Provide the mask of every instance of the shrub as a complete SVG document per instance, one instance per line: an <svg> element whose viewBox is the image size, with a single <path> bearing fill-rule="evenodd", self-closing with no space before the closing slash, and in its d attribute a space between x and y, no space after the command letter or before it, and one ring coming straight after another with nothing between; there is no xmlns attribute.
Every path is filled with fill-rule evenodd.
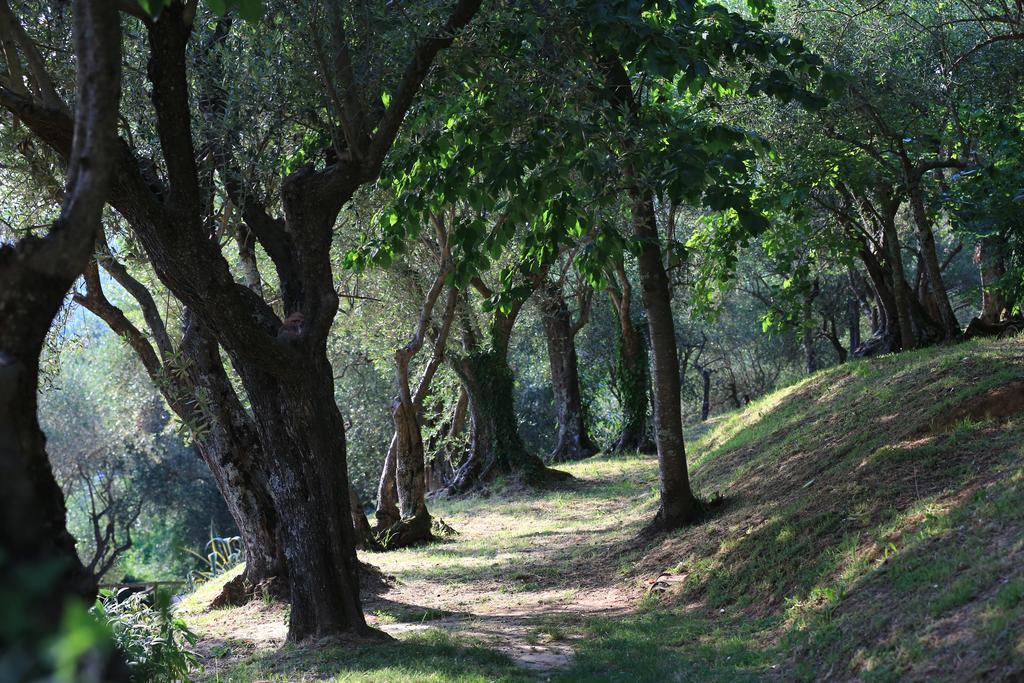
<svg viewBox="0 0 1024 683"><path fill-rule="evenodd" d="M198 656L191 648L199 639L181 619L174 617L171 608L171 598L169 592L157 590L151 595L143 592L131 593L124 589L116 593L105 591L97 601L92 611L96 618L109 625L117 648L121 651L131 671L132 679L138 681L187 681L190 671L198 665Z"/></svg>

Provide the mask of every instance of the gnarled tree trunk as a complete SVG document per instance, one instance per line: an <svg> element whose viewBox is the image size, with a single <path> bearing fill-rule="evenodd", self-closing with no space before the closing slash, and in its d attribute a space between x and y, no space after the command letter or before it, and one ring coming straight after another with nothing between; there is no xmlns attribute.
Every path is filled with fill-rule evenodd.
<svg viewBox="0 0 1024 683"><path fill-rule="evenodd" d="M458 300L458 292L450 291L439 330L433 335L434 352L414 393L409 388L409 363L421 347L428 332L436 302L441 292L450 269L446 232L437 220L438 234L442 250L442 266L421 307L419 322L411 342L395 353L397 394L392 404L392 416L395 428L392 444L395 483L399 519L388 526L378 530L378 535L385 548L393 549L431 540L431 520L426 504L426 477L425 454L421 429L422 406L434 375L443 360L445 347ZM384 467L386 477L389 469L387 460Z"/></svg>
<svg viewBox="0 0 1024 683"><path fill-rule="evenodd" d="M355 553L356 539L351 517L350 494L345 467L345 443L342 417L334 401L333 373L324 353L300 357L294 367L294 379L289 381L265 372L258 364L234 360L252 404L260 439L266 451L275 455L266 462L269 486L281 524L281 540L289 571L292 608L288 639L297 640L346 632L368 635L358 595L358 565Z"/></svg>
<svg viewBox="0 0 1024 683"><path fill-rule="evenodd" d="M0 647L8 664L26 680L49 678L49 663L39 656L59 627L68 604L77 599L87 606L96 596L96 578L79 562L74 540L66 529L64 495L53 477L37 415L38 364L48 330L68 291L88 261L99 227L112 167L120 91L121 39L116 4L103 0L75 0L73 23L77 76L72 141L61 152L67 164L66 192L60 215L45 237L27 237L12 245L0 246L0 580L8 600L24 600L24 605L9 604L14 618L6 622ZM30 40L19 41L9 34L21 29L6 3L2 3L3 41L13 40L7 54L10 73L19 71L16 43L29 61L40 58ZM92 667L103 680L127 680L127 670L116 654L107 652L108 662L94 662ZM67 116L67 110L49 82L36 79L48 106ZM20 97L25 84L18 82L5 88L5 96Z"/></svg>
<svg viewBox="0 0 1024 683"><path fill-rule="evenodd" d="M938 320L941 325L942 341L951 341L961 338L962 331L954 312L941 273L941 268L938 259L934 235L925 205L924 192L922 185L922 171L912 168L905 154L902 159L909 198L915 225L930 296L938 312Z"/></svg>
<svg viewBox="0 0 1024 683"><path fill-rule="evenodd" d="M130 345L171 409L193 433L196 450L209 468L239 532L246 550L246 570L238 579L229 583L215 602L219 606L238 603L253 595L257 586L279 595L286 592L287 569L279 539L278 521L262 464L265 460L254 423L242 405L225 371L217 342L187 308L183 320L183 339L176 353L153 298L148 289L132 276L101 241L99 252L105 270L138 302L150 331L148 338L104 294L97 261L90 263L85 272L86 293L75 295L75 301L105 322L110 329ZM185 377L174 367L178 354L184 363ZM151 337L156 343L156 350L150 342Z"/></svg>
<svg viewBox="0 0 1024 683"><path fill-rule="evenodd" d="M471 443L469 455L456 471L448 490L453 493L460 493L479 485L499 474L511 474L529 485L543 485L571 478L567 473L547 468L540 458L528 451L519 434L517 417L515 412L514 377L507 360L508 346L514 324L522 305L520 300L508 314L494 312L490 327L491 345L483 348L470 331L465 330L464 353L448 360L468 395L471 419Z"/></svg>
<svg viewBox="0 0 1024 683"><path fill-rule="evenodd" d="M469 457L456 471L450 490L454 493L463 492L500 474L513 474L529 485L545 484L553 470L549 470L538 457L528 451L519 434L517 417L515 411L514 383L513 374L502 352L491 349L477 351L452 360L452 365L468 395L471 419L471 444Z"/></svg>
<svg viewBox="0 0 1024 683"><path fill-rule="evenodd" d="M575 338L580 328L574 323L560 286L556 283L548 282L541 292L541 308L546 337L558 430L556 444L548 459L552 462L559 462L584 459L595 454L598 450L591 440L587 430L584 408L580 386ZM585 313L581 311L581 322L585 320Z"/></svg>
<svg viewBox="0 0 1024 683"><path fill-rule="evenodd" d="M207 432L199 434L196 443L201 456L208 465L238 529L246 550L246 568L242 577L243 595L251 597L256 587L279 580L284 583L288 577L287 565L280 541L280 523L270 491L264 465L266 461L254 422L241 403L224 369L218 344L193 316L187 314L182 345L182 356L189 362L188 369L193 386L208 399L202 403L204 416L209 426ZM287 590L283 584L273 586L272 591L278 593Z"/></svg>

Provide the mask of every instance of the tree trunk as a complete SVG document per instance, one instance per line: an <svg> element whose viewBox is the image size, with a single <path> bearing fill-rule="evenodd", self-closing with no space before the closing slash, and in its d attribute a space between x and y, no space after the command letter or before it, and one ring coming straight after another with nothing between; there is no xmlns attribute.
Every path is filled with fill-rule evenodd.
<svg viewBox="0 0 1024 683"><path fill-rule="evenodd" d="M381 550L382 547L377 540L374 534L357 493L351 483L349 486L349 510L356 541L356 548L366 550Z"/></svg>
<svg viewBox="0 0 1024 683"><path fill-rule="evenodd" d="M544 288L541 305L545 330L558 428L556 445L549 457L550 462L559 462L584 459L595 454L598 450L589 437L585 420L585 414L580 387L574 328L570 311L566 303L560 287L554 283L548 283Z"/></svg>
<svg viewBox="0 0 1024 683"><path fill-rule="evenodd" d="M918 241L922 254L924 269L929 290L939 314L943 341L951 341L961 338L962 331L951 305L946 288L941 276L941 267L938 260L934 235L925 207L920 175L906 167L905 172L908 182L908 193L917 230Z"/></svg>
<svg viewBox="0 0 1024 683"><path fill-rule="evenodd" d="M0 646L6 660L24 680L48 679L52 663L43 654L60 626L67 607L76 600L87 605L96 597L96 578L81 564L67 527L63 493L53 477L37 415L38 365L47 332L70 287L83 271L97 236L112 167L120 91L121 37L116 5L102 0L77 0L73 5L73 35L77 70L73 140L63 152L67 166L66 190L60 215L45 237L29 237L0 247L0 580L12 617L5 624ZM98 653L90 644L81 657L103 656L91 664L97 678L114 681L127 680L127 670L116 653ZM2 11L7 22L18 22L5 3ZM63 104L58 100L47 105L60 110Z"/></svg>
<svg viewBox="0 0 1024 683"><path fill-rule="evenodd" d="M900 327L895 295L883 267L865 244L860 251L860 256L868 275L877 305L875 311L874 332L872 338L858 348L855 355L862 357L886 354L900 349Z"/></svg>
<svg viewBox="0 0 1024 683"><path fill-rule="evenodd" d="M492 315L488 331L490 344L485 348L471 329L464 329L463 353L449 362L468 396L471 420L471 442L469 455L456 471L449 489L451 493L463 492L501 474L510 474L528 486L543 486L573 478L569 474L546 467L541 459L527 450L520 436L515 408L514 376L507 359L513 328L525 299L519 299L506 314L496 310ZM533 283L536 288L546 273L541 273ZM481 282L476 285L486 295L490 294Z"/></svg>
<svg viewBox="0 0 1024 683"><path fill-rule="evenodd" d="M268 480L283 532L280 536L289 570L291 609L288 638L295 641L347 632L365 636L376 633L366 626L358 595L358 566L354 549L357 543L352 522L349 487L346 474L344 429L341 415L334 400L333 372L324 352L302 358L302 364L293 367L293 381L283 381L265 372L259 364L232 359L246 386L264 448L275 455L267 461Z"/></svg>
<svg viewBox="0 0 1024 683"><path fill-rule="evenodd" d="M246 550L246 567L243 578L244 595L251 596L256 587L276 579L287 580L287 567L280 539L281 530L264 468L266 461L254 422L241 403L225 371L218 345L197 319L186 311L181 350L182 357L186 360L199 415L178 414L188 424L193 424L196 418L204 419L209 428L196 434L196 446L211 471L238 529ZM285 586L275 586L275 592L286 591ZM173 410L179 401L169 401Z"/></svg>
<svg viewBox="0 0 1024 683"><path fill-rule="evenodd" d="M851 295L848 301L847 310L847 321L849 332L849 349L851 354L855 355L857 350L861 344L861 314L860 303L855 295Z"/></svg>
<svg viewBox="0 0 1024 683"><path fill-rule="evenodd" d="M396 398L392 405L392 416L395 427L395 487L397 491L399 520L380 530L378 535L385 549L404 547L417 543L431 540L431 518L426 506L426 485L424 448L416 408L412 403Z"/></svg>
<svg viewBox="0 0 1024 683"><path fill-rule="evenodd" d="M450 490L454 493L465 491L500 474L512 474L528 485L542 485L550 481L555 470L548 469L538 457L527 450L519 434L515 406L513 374L502 351L493 349L475 351L453 360L453 367L468 395L471 420L471 445L469 458L456 471Z"/></svg>
<svg viewBox="0 0 1024 683"><path fill-rule="evenodd" d="M610 297L619 322L615 369L615 381L622 413L622 427L611 449L615 453L632 452L653 453L657 450L648 430L650 397L650 384L647 351L644 338L632 319L631 287L622 262L617 265L619 284L618 291L610 290Z"/></svg>
<svg viewBox="0 0 1024 683"><path fill-rule="evenodd" d="M998 287L1001 279L1007 274L1004 253L1005 242L1000 236L983 237L978 241L975 252L975 262L979 268L982 292L981 313L979 317L983 323L991 325L998 323L1009 313L1009 307Z"/></svg>
<svg viewBox="0 0 1024 683"><path fill-rule="evenodd" d="M171 409L191 431L197 451L209 468L239 532L246 550L246 571L235 580L229 582L214 602L215 606L237 604L254 595L257 585L280 596L288 591L281 581L268 585L276 577L287 578L284 556L278 538L278 522L262 463L265 459L254 424L242 405L224 369L218 344L187 308L183 317L183 336L180 348L175 352L151 293L117 261L101 240L100 249L104 269L136 299L149 326L150 336L143 334L104 294L97 261L91 262L84 273L86 293L75 295L74 300L106 323L111 330L129 344ZM168 363L180 355L188 376L183 377ZM150 342L150 338L156 340L160 355Z"/></svg>
<svg viewBox="0 0 1024 683"><path fill-rule="evenodd" d="M914 327L910 301L912 294L906 281L901 248L893 212L886 215L883 220L884 240L887 260L892 281L892 291L897 317L900 344L900 348L905 350L917 348L918 342Z"/></svg>
<svg viewBox="0 0 1024 683"><path fill-rule="evenodd" d="M450 420L442 426L429 442L429 449L435 452L435 457L427 463L427 481L428 491L432 492L447 488L452 482L456 466L460 465L466 454L460 438L466 426L469 408L469 399L464 387L460 386L453 414ZM458 443L457 449L452 447Z"/></svg>
<svg viewBox="0 0 1024 683"><path fill-rule="evenodd" d="M699 512L697 501L690 487L682 429L679 366L675 329L668 282L662 260L653 201L648 194L638 193L633 197L633 232L643 245L638 259L644 303L647 315L654 365L654 412L661 487L661 506L655 523L660 528L670 530L694 522Z"/></svg>
<svg viewBox="0 0 1024 683"><path fill-rule="evenodd" d="M391 440L384 462L378 486L375 517L378 531L382 531L396 524L401 518L398 506L398 498L396 482L396 465L398 442L398 435L397 430Z"/></svg>
<svg viewBox="0 0 1024 683"><path fill-rule="evenodd" d="M414 392L410 389L409 372L410 362L422 347L431 324L435 305L444 287L450 268L450 259L447 246L447 231L440 220L435 218L434 222L441 251L441 263L440 270L425 298L421 308L417 327L410 342L395 352L397 395L392 404L392 415L395 431L386 461L381 486L383 503L387 504L387 484L383 481L393 470L398 518L386 527L380 527L378 533L385 548L393 549L431 540L431 519L426 506L426 462L420 422L423 404L434 376L443 361L448 336L459 299L458 291L449 291L447 303L439 326L433 334L434 351ZM382 512L378 519L395 516L393 508Z"/></svg>
<svg viewBox="0 0 1024 683"><path fill-rule="evenodd" d="M823 328L822 333L827 339L832 346L836 354L838 363L842 364L846 362L848 358L848 350L842 346L837 325L833 318L823 319Z"/></svg>
<svg viewBox="0 0 1024 683"><path fill-rule="evenodd" d="M710 406L711 377L712 371L702 368L699 370L702 380L702 396L701 419L702 423L710 417Z"/></svg>

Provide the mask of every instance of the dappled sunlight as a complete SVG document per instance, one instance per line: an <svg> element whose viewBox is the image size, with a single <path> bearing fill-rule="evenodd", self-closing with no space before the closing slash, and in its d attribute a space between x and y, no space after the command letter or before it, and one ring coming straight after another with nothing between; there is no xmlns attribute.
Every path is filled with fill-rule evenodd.
<svg viewBox="0 0 1024 683"><path fill-rule="evenodd" d="M360 553L390 579L386 589L365 601L369 622L431 656L452 646L478 648L479 657L507 657L513 672L547 671L555 680L582 680L617 661L652 671L716 671L739 677L767 675L802 678L830 668L868 676L894 666L926 675L939 666L984 666L1020 646L1024 588L1018 569L1024 559L1024 472L1020 465L1022 420L961 421L944 431L931 431L932 389L915 371L893 375L883 365L851 372L833 369L719 420L696 444L711 444L712 456L695 464L695 479L702 492L723 491L723 506L702 523L663 536L647 547L632 542L657 505L657 462L652 456L603 456L565 465L577 480L565 489L535 492L496 488L490 497L436 500L431 510L458 532L437 542L387 553ZM310 664L317 656L282 647L286 613L278 605L189 613L210 651L228 646L221 672L242 665L287 677L299 669L343 675L338 663ZM419 675L404 660L387 666L353 664L350 670L370 679ZM886 378L905 398L900 412L869 399L873 386ZM852 420L878 428L842 431ZM856 415L835 414L835 406L853 405ZM447 644L424 646L420 638L432 642L443 634ZM976 560L998 547L998 559ZM998 353L985 362L999 367ZM974 645L991 639L989 650Z"/></svg>

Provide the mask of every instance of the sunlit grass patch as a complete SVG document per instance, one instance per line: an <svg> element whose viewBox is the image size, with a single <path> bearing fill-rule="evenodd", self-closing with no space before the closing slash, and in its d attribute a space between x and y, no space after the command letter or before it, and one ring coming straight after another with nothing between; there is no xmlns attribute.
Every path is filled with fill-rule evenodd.
<svg viewBox="0 0 1024 683"><path fill-rule="evenodd" d="M200 584L191 592L184 595L181 601L176 604L175 609L179 614L191 614L205 611L213 600L218 596L227 582L240 575L245 570L245 564L241 563L236 566L213 578Z"/></svg>

